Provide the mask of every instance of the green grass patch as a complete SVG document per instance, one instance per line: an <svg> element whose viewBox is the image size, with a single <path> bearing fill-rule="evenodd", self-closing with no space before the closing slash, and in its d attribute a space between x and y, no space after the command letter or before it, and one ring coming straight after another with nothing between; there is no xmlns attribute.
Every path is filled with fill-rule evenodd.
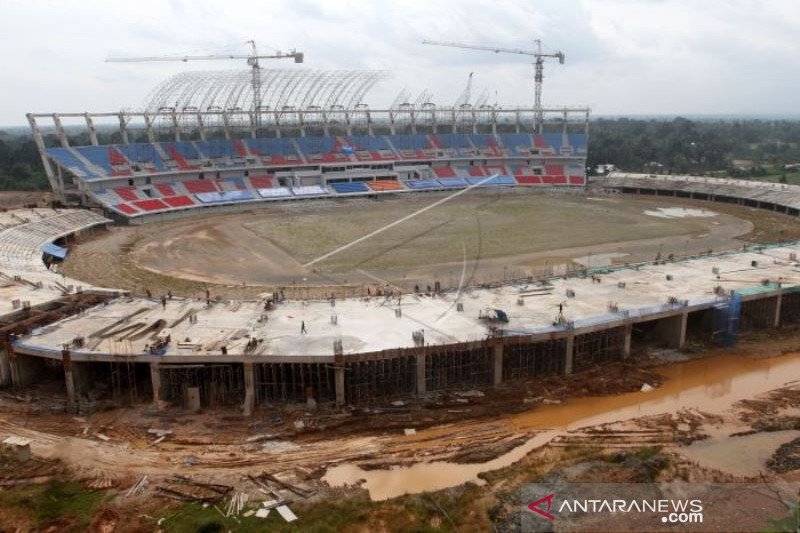
<svg viewBox="0 0 800 533"><path fill-rule="evenodd" d="M0 508L7 509L15 514L28 517L35 526L39 527L50 522L61 519L67 519L75 524L74 531L82 531L87 528L95 512L106 497L104 492L89 490L75 482L52 481L43 485L29 485L13 488L0 492Z"/></svg>

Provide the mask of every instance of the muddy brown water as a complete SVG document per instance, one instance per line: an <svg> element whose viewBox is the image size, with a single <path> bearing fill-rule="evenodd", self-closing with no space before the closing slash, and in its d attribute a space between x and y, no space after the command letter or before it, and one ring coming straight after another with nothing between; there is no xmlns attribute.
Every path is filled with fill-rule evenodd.
<svg viewBox="0 0 800 533"><path fill-rule="evenodd" d="M711 413L722 413L739 401L779 388L800 379L800 353L792 353L772 358L756 359L733 355L721 355L664 366L657 371L667 379L663 386L650 392L637 392L605 397L575 399L561 405L550 405L504 418L503 422L520 431L539 431L535 436L520 446L488 462L475 464L461 464L445 462L424 462L381 470L364 470L356 464L346 463L330 468L323 479L332 486L354 485L361 480L373 500L384 500L402 495L439 490L469 482L484 484L478 474L512 465L533 450L544 445L561 433L579 428L696 408ZM433 428L417 434L428 432L436 433L438 429Z"/></svg>

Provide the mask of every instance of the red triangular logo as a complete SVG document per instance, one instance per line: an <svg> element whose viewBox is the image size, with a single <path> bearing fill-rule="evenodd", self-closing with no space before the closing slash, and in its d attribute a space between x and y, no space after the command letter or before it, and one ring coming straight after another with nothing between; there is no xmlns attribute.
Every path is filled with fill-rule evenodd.
<svg viewBox="0 0 800 533"><path fill-rule="evenodd" d="M551 520L554 520L554 516L548 512L551 509L554 496L556 496L552 493L528 505L528 509L542 516ZM546 502L546 510L543 510L538 507L541 504Z"/></svg>

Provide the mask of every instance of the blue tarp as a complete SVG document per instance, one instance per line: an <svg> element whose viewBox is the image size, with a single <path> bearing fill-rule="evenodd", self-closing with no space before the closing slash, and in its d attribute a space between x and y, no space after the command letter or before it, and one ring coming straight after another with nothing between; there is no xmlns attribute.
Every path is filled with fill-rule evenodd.
<svg viewBox="0 0 800 533"><path fill-rule="evenodd" d="M41 248L42 252L46 253L54 257L62 259L66 257L68 250L52 243L45 243Z"/></svg>

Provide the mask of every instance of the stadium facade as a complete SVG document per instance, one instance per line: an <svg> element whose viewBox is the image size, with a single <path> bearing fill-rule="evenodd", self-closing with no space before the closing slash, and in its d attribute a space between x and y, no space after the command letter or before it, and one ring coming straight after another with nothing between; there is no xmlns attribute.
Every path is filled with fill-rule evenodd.
<svg viewBox="0 0 800 533"><path fill-rule="evenodd" d="M472 186L584 187L589 110L584 108L531 109L481 105L438 106L429 102L398 104L389 109L372 109L362 102L370 88L382 78L381 72L319 72L267 71L259 111L242 111L248 107L246 77L227 74L177 77L158 88L143 111L111 113L32 113L27 116L56 198L102 208L117 221L139 221L200 208L233 208L275 201L455 189ZM114 144L100 145L96 124L112 120L118 124ZM64 122L78 120L84 128L81 137L90 140L87 146L72 146Z"/></svg>

